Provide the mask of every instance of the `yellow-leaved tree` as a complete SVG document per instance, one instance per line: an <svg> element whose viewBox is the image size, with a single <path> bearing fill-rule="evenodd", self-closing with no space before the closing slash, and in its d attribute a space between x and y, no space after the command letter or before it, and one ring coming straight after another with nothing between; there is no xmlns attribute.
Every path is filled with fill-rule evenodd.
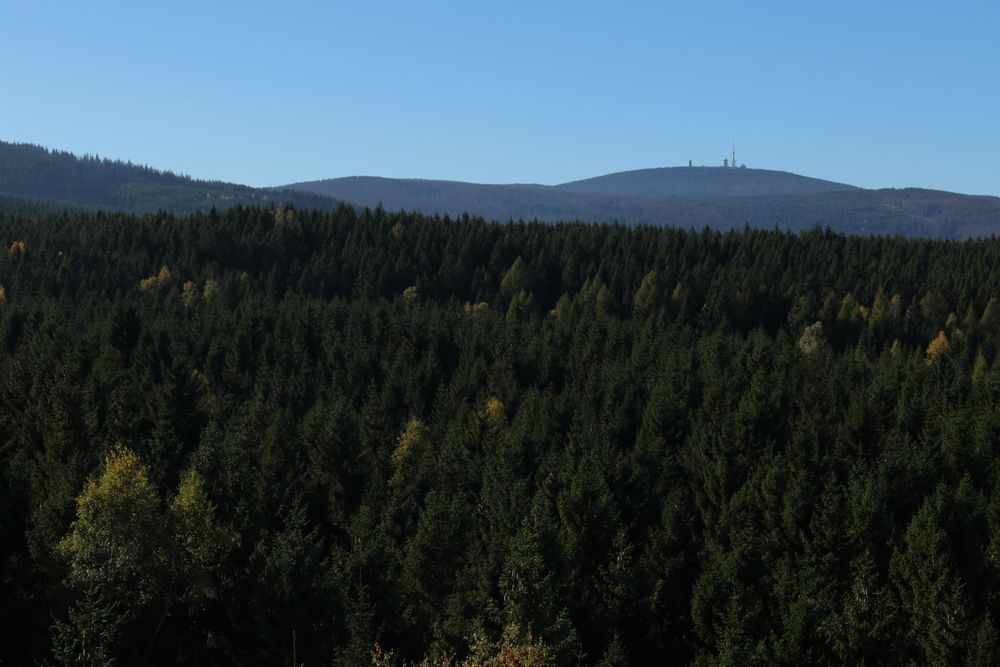
<svg viewBox="0 0 1000 667"><path fill-rule="evenodd" d="M811 354L815 352L825 345L826 339L823 330L822 322L815 322L805 328L798 342L799 349L805 354Z"/></svg>
<svg viewBox="0 0 1000 667"><path fill-rule="evenodd" d="M926 352L926 360L928 365L936 364L942 355L946 352L949 347L949 341L947 336L943 330L940 330L936 338L928 345Z"/></svg>
<svg viewBox="0 0 1000 667"><path fill-rule="evenodd" d="M493 426L499 428L506 422L506 410L502 400L495 396L490 396L485 403L484 413L488 422Z"/></svg>
<svg viewBox="0 0 1000 667"><path fill-rule="evenodd" d="M77 516L56 549L67 565L66 584L77 596L67 621L57 620L54 627L53 650L57 659L64 664L98 665L147 659L167 618L178 603L196 603L214 596L223 560L236 542L235 533L216 522L214 508L196 471L188 470L183 476L177 492L164 512L147 467L132 450L117 446L106 456L100 474L90 480L77 498ZM132 644L118 643L118 628L128 624Z"/></svg>
<svg viewBox="0 0 1000 667"><path fill-rule="evenodd" d="M393 475L389 482L390 486L397 487L402 486L406 480L409 469L413 464L415 458L424 454L423 450L428 437L427 428L419 418L411 418L399 437L396 447L390 456L393 468Z"/></svg>
<svg viewBox="0 0 1000 667"><path fill-rule="evenodd" d="M164 589L167 556L157 494L150 481L148 470L132 451L118 446L106 457L101 475L89 481L77 500L77 516L65 538L58 543L56 552L65 559L68 567L67 584L78 595L66 621L57 620L53 628L53 653L59 662L66 665L109 665L128 655L142 655L137 651L124 651L119 641L119 628L141 618L145 609Z"/></svg>
<svg viewBox="0 0 1000 667"><path fill-rule="evenodd" d="M198 291L197 284L194 282L189 280L184 283L182 287L182 301L186 307L191 307L196 302L198 295Z"/></svg>
<svg viewBox="0 0 1000 667"><path fill-rule="evenodd" d="M69 533L58 545L57 550L68 562L70 583L83 588L98 586L113 598L143 605L157 593L157 566L166 560L163 525L159 510L159 500L150 480L148 469L131 450L117 446L105 459L102 473L96 479L91 479L77 499L77 518L71 525Z"/></svg>
<svg viewBox="0 0 1000 667"><path fill-rule="evenodd" d="M139 283L139 288L144 291L153 288L157 288L161 287L171 279L172 275L169 269L166 265L163 265L157 274L143 279Z"/></svg>

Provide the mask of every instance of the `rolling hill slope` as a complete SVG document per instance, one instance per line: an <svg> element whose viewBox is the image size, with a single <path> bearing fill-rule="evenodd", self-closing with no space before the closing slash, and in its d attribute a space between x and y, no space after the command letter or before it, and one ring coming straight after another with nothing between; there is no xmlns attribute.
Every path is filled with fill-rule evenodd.
<svg viewBox="0 0 1000 667"><path fill-rule="evenodd" d="M745 226L799 230L822 226L846 233L958 239L1000 233L1000 198L965 195L927 190L869 190L778 171L695 167L655 169L625 172L554 186L530 185L486 185L447 181L353 177L293 184L286 187L336 198L360 206L382 205L389 210L403 209L456 216L466 212L497 220L537 219L545 221L575 220L692 227L732 228Z"/></svg>
<svg viewBox="0 0 1000 667"><path fill-rule="evenodd" d="M807 177L787 172L757 169L713 167L668 167L620 172L553 186L558 191L605 195L654 198L667 198L763 196L857 190L854 186Z"/></svg>
<svg viewBox="0 0 1000 667"><path fill-rule="evenodd" d="M224 208L237 204L251 204L290 203L300 207L330 209L338 204L325 197L304 192L252 188L247 186L217 181L202 181L132 163L87 156L81 157L66 152L52 151L35 145L0 142L0 194L40 200L51 206L60 204L93 209L99 208L143 212L165 210L181 213L214 207Z"/></svg>
<svg viewBox="0 0 1000 667"><path fill-rule="evenodd" d="M163 210L179 213L240 205L291 204L299 208L334 209L341 201L356 205L457 216L466 213L497 221L518 220L609 222L687 227L811 229L817 225L845 233L955 239L1000 234L1000 198L923 190L869 190L780 171L707 167L678 167L628 171L552 186L527 184L489 185L450 181L354 177L305 182L277 188L258 188L218 181L203 181L130 163L49 150L33 145L0 142L0 211L21 213L62 208L105 209L145 212Z"/></svg>

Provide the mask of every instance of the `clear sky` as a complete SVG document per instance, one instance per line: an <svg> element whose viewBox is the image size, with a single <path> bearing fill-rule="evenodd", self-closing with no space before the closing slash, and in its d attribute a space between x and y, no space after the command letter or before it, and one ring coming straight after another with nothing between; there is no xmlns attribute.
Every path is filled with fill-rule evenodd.
<svg viewBox="0 0 1000 667"><path fill-rule="evenodd" d="M871 187L925 187L1000 196L1000 1L902 1L602 2L384 0L245 2L171 0L159 2L9 0L0 7L0 138L122 159L206 178L265 185L350 175L436 178L485 182L557 183L622 170L684 164L720 164L736 140L738 162Z"/></svg>

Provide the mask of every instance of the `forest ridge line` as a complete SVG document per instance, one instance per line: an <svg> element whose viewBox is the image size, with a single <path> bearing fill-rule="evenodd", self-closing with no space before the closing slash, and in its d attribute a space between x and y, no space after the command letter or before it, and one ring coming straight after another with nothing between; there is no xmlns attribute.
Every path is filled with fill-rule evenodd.
<svg viewBox="0 0 1000 667"><path fill-rule="evenodd" d="M498 221L518 220L608 222L689 228L775 228L801 231L819 226L850 234L956 239L994 235L1000 230L1000 198L918 189L868 189L774 170L715 167L667 167L619 172L552 186L529 184L501 185L418 179L396 179L361 176L302 182L279 187L257 188L221 181L206 181L127 162L46 149L35 145L0 142L0 196L43 200L48 206L145 212L160 210L182 213L241 205L283 205L332 211L341 201L357 206L416 211L431 215L470 215ZM22 210L23 203L5 200L3 210Z"/></svg>

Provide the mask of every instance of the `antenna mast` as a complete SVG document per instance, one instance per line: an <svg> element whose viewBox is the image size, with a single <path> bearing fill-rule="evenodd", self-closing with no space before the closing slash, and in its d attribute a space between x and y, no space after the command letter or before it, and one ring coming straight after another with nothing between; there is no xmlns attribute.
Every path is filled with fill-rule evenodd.
<svg viewBox="0 0 1000 667"><path fill-rule="evenodd" d="M735 141L733 142L732 153L732 165L735 169L737 165L735 155Z"/></svg>

